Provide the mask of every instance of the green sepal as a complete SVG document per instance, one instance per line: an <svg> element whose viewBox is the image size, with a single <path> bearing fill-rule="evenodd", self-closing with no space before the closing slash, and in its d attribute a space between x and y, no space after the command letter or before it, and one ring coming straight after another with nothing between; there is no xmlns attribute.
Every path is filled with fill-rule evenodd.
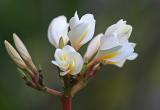
<svg viewBox="0 0 160 110"><path fill-rule="evenodd" d="M20 74L22 78L25 77L26 77L26 73L24 72L25 71L20 68L17 68L17 69Z"/></svg>
<svg viewBox="0 0 160 110"><path fill-rule="evenodd" d="M42 65L40 63L38 66L38 71L41 72L42 72Z"/></svg>
<svg viewBox="0 0 160 110"><path fill-rule="evenodd" d="M59 48L63 48L64 47L64 43L63 38L62 36L59 41Z"/></svg>

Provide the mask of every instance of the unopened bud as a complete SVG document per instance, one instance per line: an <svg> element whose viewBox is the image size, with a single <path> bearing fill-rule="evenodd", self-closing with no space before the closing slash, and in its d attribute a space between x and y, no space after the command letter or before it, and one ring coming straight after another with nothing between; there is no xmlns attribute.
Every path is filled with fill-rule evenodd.
<svg viewBox="0 0 160 110"><path fill-rule="evenodd" d="M31 57L26 47L20 38L14 33L13 36L14 42L17 49L20 55L27 64L36 72L37 72L37 69L33 62Z"/></svg>
<svg viewBox="0 0 160 110"><path fill-rule="evenodd" d="M22 59L18 53L9 42L5 40L4 42L5 46L6 49L8 53L11 58L19 67L24 69L25 68L27 67L25 63Z"/></svg>
<svg viewBox="0 0 160 110"><path fill-rule="evenodd" d="M84 56L84 61L87 62L95 55L98 50L100 46L100 39L102 35L103 37L103 34L98 34L97 36L93 38L91 42L89 44L86 52Z"/></svg>
<svg viewBox="0 0 160 110"><path fill-rule="evenodd" d="M27 49L26 48L26 47L19 37L14 33L13 36L14 42L17 49L22 58L26 61L29 60L31 60L31 57Z"/></svg>

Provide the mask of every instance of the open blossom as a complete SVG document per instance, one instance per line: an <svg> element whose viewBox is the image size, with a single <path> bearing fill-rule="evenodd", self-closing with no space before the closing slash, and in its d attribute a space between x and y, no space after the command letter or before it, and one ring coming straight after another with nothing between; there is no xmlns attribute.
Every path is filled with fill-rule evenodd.
<svg viewBox="0 0 160 110"><path fill-rule="evenodd" d="M86 14L84 15L79 19L77 12L76 11L74 17L71 18L69 22L70 28L70 30L68 34L69 39L73 47L77 50L83 45L89 41L90 40L91 40L94 34L95 28L95 20L93 15L91 14Z"/></svg>
<svg viewBox="0 0 160 110"><path fill-rule="evenodd" d="M67 20L65 16L61 16L54 18L50 24L48 30L48 38L50 43L57 48L61 47L60 46L60 42L61 36L64 44L65 45L66 45L68 41L69 40L67 35L68 31L68 25Z"/></svg>
<svg viewBox="0 0 160 110"><path fill-rule="evenodd" d="M126 25L126 21L120 20L115 24L111 26L107 29L105 33L101 38L101 43L98 55L97 55L103 63L109 64L113 64L118 66L121 67L122 67L125 61L128 60L133 60L139 55L136 53L134 53L134 47L137 45L134 43L130 43L128 40L131 34L132 30L132 26L127 24Z"/></svg>
<svg viewBox="0 0 160 110"><path fill-rule="evenodd" d="M64 76L65 75L67 74L74 75L78 74L81 70L83 66L83 60L84 58L85 63L87 63L92 59L90 58L96 59L100 62L102 62L106 64L113 64L122 67L125 61L128 60L133 60L139 55L133 51L136 45L135 43L132 43L128 40L131 34L132 30L132 26L127 24L125 20L120 20L115 24L112 25L108 28L106 30L104 34L100 34L96 36L96 37L92 39L95 29L95 22L96 22L93 15L91 14L86 14L79 18L77 12L75 12L75 14L70 20L68 24L65 16L60 16L55 18L50 24L48 31L48 38L51 44L55 46L57 48L55 52L55 61L52 61L52 63L59 67L61 71L60 75ZM90 41L91 40L85 53L83 58L81 56L76 50L79 50L80 47L86 43ZM70 41L71 45L71 46L67 45L68 41ZM68 27L70 27L70 29L68 32ZM62 42L62 47L61 45Z"/></svg>
<svg viewBox="0 0 160 110"><path fill-rule="evenodd" d="M81 55L77 52L72 47L68 45L65 46L61 49L56 49L55 54L55 62L53 59L52 63L59 67L62 72L60 72L60 75L63 76L67 74L74 75L78 75L76 74L80 73L81 70L83 66L83 60Z"/></svg>

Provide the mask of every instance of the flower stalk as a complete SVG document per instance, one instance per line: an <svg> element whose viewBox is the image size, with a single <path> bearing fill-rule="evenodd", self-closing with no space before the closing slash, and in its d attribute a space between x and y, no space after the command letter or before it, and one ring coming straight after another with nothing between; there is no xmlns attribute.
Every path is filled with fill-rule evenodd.
<svg viewBox="0 0 160 110"><path fill-rule="evenodd" d="M62 110L72 110L72 97L68 97L62 96L61 99L62 106Z"/></svg>

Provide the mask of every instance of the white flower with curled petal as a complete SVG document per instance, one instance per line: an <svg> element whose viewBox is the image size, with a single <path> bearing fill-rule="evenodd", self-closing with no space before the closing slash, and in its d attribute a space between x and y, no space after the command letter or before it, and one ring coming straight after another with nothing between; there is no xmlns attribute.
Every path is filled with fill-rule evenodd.
<svg viewBox="0 0 160 110"><path fill-rule="evenodd" d="M106 30L105 35L107 36L111 36L111 35L115 34L120 38L118 39L122 42L128 40L132 32L132 26L125 23L127 22L122 20L124 19L122 19L120 20L115 24L112 25Z"/></svg>
<svg viewBox="0 0 160 110"><path fill-rule="evenodd" d="M87 62L95 55L98 50L100 46L100 40L102 35L103 37L103 34L99 34L93 38L89 44L86 52L84 56L84 61Z"/></svg>
<svg viewBox="0 0 160 110"><path fill-rule="evenodd" d="M128 40L129 36L130 37L132 30L132 26L126 24L126 21L120 20L115 24L111 26L106 30L105 35L101 37L100 46L99 52L98 52L97 56L101 62L108 64L112 64L116 65L120 67L122 67L125 61L128 60L134 60L139 55L136 53L134 53L134 48L136 44L134 43L130 43Z"/></svg>
<svg viewBox="0 0 160 110"><path fill-rule="evenodd" d="M81 55L77 52L72 47L68 45L65 46L61 49L56 49L55 54L55 62L53 59L52 63L59 67L62 72L60 72L60 75L63 76L67 74L74 75L78 75L76 74L80 73L81 70L83 66L83 60Z"/></svg>
<svg viewBox="0 0 160 110"><path fill-rule="evenodd" d="M61 37L62 37L64 45L66 45L69 40L67 35L68 31L68 25L67 20L65 16L60 16L55 18L51 21L51 22L48 29L48 38L50 43L57 48L59 48L60 44L59 45L60 41Z"/></svg>
<svg viewBox="0 0 160 110"><path fill-rule="evenodd" d="M71 18L69 22L70 28L70 30L68 34L69 40L70 40L73 47L77 50L83 45L89 41L90 40L91 40L94 34L95 28L95 20L93 15L91 14L86 14L81 17L81 18L80 20L76 11L74 17Z"/></svg>

